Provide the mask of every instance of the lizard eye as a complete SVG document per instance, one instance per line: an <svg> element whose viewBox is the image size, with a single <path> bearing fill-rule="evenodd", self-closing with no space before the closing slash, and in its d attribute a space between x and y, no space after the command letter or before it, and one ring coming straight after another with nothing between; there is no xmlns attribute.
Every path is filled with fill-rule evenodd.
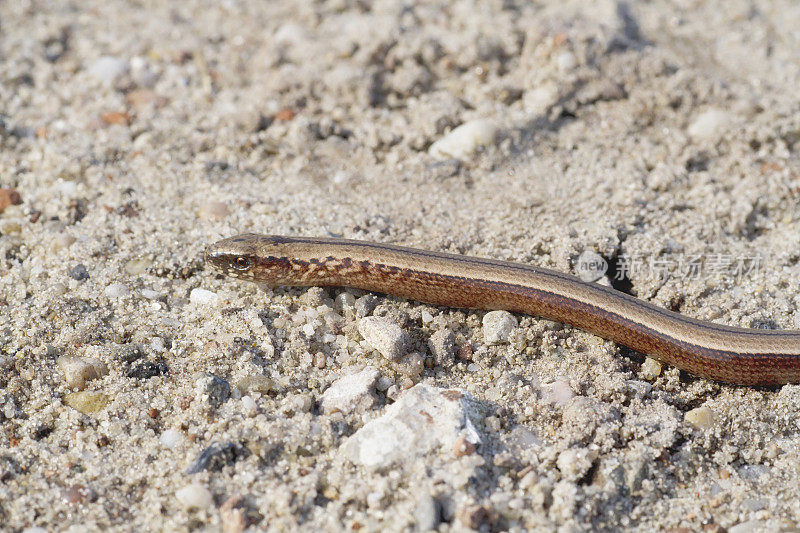
<svg viewBox="0 0 800 533"><path fill-rule="evenodd" d="M249 258L242 256L238 256L232 260L232 264L233 268L237 270L243 271L248 270L251 266L251 261Z"/></svg>

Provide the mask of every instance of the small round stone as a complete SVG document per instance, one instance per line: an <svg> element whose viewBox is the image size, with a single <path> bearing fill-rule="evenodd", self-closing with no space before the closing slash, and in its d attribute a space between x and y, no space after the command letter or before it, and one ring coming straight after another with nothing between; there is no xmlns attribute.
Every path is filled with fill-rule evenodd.
<svg viewBox="0 0 800 533"><path fill-rule="evenodd" d="M107 297L112 298L118 298L127 295L131 290L125 285L121 283L113 283L104 288L104 293Z"/></svg>
<svg viewBox="0 0 800 533"><path fill-rule="evenodd" d="M83 281L89 279L89 274L87 269L85 265L81 264L76 264L69 272L69 276L78 281Z"/></svg>
<svg viewBox="0 0 800 533"><path fill-rule="evenodd" d="M198 209L198 216L202 219L212 221L219 221L227 218L230 214L230 210L225 202L217 201L209 201L202 204Z"/></svg>
<svg viewBox="0 0 800 533"><path fill-rule="evenodd" d="M685 421L687 422L697 429L706 430L712 427L716 420L716 413L711 409L702 405L701 407L696 408L689 411L685 414Z"/></svg>
<svg viewBox="0 0 800 533"><path fill-rule="evenodd" d="M172 429L168 429L161 433L159 440L161 444L169 448L174 448L182 442L184 438L182 433L176 430Z"/></svg>
<svg viewBox="0 0 800 533"><path fill-rule="evenodd" d="M207 509L213 506L214 503L212 494L204 485L197 483L192 483L176 491L175 495L177 500L184 508L189 509L195 508L198 509Z"/></svg>
<svg viewBox="0 0 800 533"><path fill-rule="evenodd" d="M656 379L660 375L662 371L662 364L658 360L648 357L646 357L644 362L641 368L641 375L643 379L651 381Z"/></svg>
<svg viewBox="0 0 800 533"><path fill-rule="evenodd" d="M191 303L198 305L215 305L218 301L218 295L214 292L205 289L199 288L194 288L190 293L190 299Z"/></svg>

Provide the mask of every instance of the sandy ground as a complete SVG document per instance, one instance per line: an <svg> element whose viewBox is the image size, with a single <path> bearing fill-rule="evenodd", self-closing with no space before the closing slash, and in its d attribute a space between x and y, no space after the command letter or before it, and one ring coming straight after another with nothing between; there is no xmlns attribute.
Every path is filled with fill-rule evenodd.
<svg viewBox="0 0 800 533"><path fill-rule="evenodd" d="M690 316L750 327L799 329L800 191L800 9L796 2L476 2L243 2L43 2L9 0L0 4L0 185L4 188L0 218L0 525L8 531L289 530L590 531L789 531L800 519L800 388L748 389L697 379L587 333L537 318L446 309L348 290L269 289L219 276L202 263L202 249L219 238L241 232L343 236L523 262L574 272L581 254L590 250L610 261L618 288ZM398 361L388 360L366 330L378 323L403 338Z"/></svg>

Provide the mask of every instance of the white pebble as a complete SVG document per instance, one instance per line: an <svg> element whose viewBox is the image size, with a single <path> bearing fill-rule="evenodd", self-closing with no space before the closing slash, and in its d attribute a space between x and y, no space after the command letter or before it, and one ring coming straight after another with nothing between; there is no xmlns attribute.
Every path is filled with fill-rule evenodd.
<svg viewBox="0 0 800 533"><path fill-rule="evenodd" d="M423 323L424 324L428 324L433 321L433 315L429 312L425 310L423 310L421 314L421 319Z"/></svg>
<svg viewBox="0 0 800 533"><path fill-rule="evenodd" d="M190 299L191 303L198 305L215 305L218 301L218 295L214 292L205 289L199 288L194 288L190 293Z"/></svg>
<svg viewBox="0 0 800 533"><path fill-rule="evenodd" d="M556 61L558 68L560 72L564 73L568 72L572 70L576 67L578 62L576 57L571 51L565 51L557 55Z"/></svg>
<svg viewBox="0 0 800 533"><path fill-rule="evenodd" d="M114 83L117 79L127 72L128 68L126 62L113 56L101 56L92 63L88 68L88 73L105 84L110 85Z"/></svg>
<svg viewBox="0 0 800 533"><path fill-rule="evenodd" d="M320 405L323 411L327 413L338 411L348 413L357 410L366 410L372 408L377 400L373 391L381 373L373 367L367 367L359 372L338 379L323 393Z"/></svg>
<svg viewBox="0 0 800 533"><path fill-rule="evenodd" d="M315 332L315 328L313 324L311 323L306 323L302 328L303 333L305 334L307 338L313 337L313 336Z"/></svg>
<svg viewBox="0 0 800 533"><path fill-rule="evenodd" d="M255 401L252 397L246 395L241 397L241 408L244 415L250 417L257 415L257 405Z"/></svg>
<svg viewBox="0 0 800 533"><path fill-rule="evenodd" d="M193 483L182 488L176 491L175 495L178 501L187 509L193 508L202 509L206 509L213 506L213 497L210 491L204 485L197 483Z"/></svg>
<svg viewBox="0 0 800 533"><path fill-rule="evenodd" d="M141 292L142 296L150 300L156 300L162 297L162 293L159 292L154 290L148 289L142 289Z"/></svg>
<svg viewBox="0 0 800 533"><path fill-rule="evenodd" d="M217 201L208 201L199 206L197 214L202 219L212 221L219 221L224 219L230 214L230 210L225 202Z"/></svg>
<svg viewBox="0 0 800 533"><path fill-rule="evenodd" d="M64 375L65 381L70 388L81 390L85 388L87 381L94 379L100 378L108 373L108 368L103 362L98 359L90 357L62 356L57 359L56 364Z"/></svg>
<svg viewBox="0 0 800 533"><path fill-rule="evenodd" d="M555 380L548 388L545 398L547 402L562 407L566 405L569 400L573 398L574 394L568 382L564 380Z"/></svg>
<svg viewBox="0 0 800 533"><path fill-rule="evenodd" d="M468 159L479 147L491 145L495 142L497 128L492 122L482 119L467 122L453 129L450 133L433 143L429 149L429 154L434 157L440 159L454 158L459 159Z"/></svg>
<svg viewBox="0 0 800 533"><path fill-rule="evenodd" d="M104 293L107 297L112 298L118 298L123 296L129 293L130 291L127 286L121 283L113 283L104 288Z"/></svg>
<svg viewBox="0 0 800 533"><path fill-rule="evenodd" d="M179 431L172 429L168 429L162 432L159 440L161 444L169 448L174 448L183 441L183 435Z"/></svg>
<svg viewBox="0 0 800 533"><path fill-rule="evenodd" d="M522 99L523 106L526 112L533 114L542 114L558 102L559 96L558 86L553 83L549 83L526 91L525 92Z"/></svg>
<svg viewBox="0 0 800 533"><path fill-rule="evenodd" d="M512 314L506 311L492 311L485 314L482 320L484 340L487 344L492 345L507 343L511 332L517 325L517 320Z"/></svg>
<svg viewBox="0 0 800 533"><path fill-rule="evenodd" d="M409 341L408 336L397 324L387 318L370 316L360 319L358 323L358 330L369 346L379 352L385 357L390 360L396 360L404 355Z"/></svg>
<svg viewBox="0 0 800 533"><path fill-rule="evenodd" d="M687 130L690 137L696 141L716 141L724 132L726 128L730 125L731 117L728 112L718 109L709 109L696 117Z"/></svg>

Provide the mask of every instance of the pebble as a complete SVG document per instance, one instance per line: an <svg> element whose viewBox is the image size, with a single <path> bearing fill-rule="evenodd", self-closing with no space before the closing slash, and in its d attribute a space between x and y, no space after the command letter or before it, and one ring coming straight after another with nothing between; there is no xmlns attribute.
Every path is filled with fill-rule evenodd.
<svg viewBox="0 0 800 533"><path fill-rule="evenodd" d="M463 160L470 158L479 147L488 146L495 142L497 128L492 122L482 119L467 122L455 128L449 133L431 145L428 152L432 156L438 159L447 159L452 158Z"/></svg>
<svg viewBox="0 0 800 533"><path fill-rule="evenodd" d="M185 472L188 476L205 470L210 471L221 471L226 465L230 465L241 458L246 457L249 453L245 448L238 444L233 442L229 442L215 441L205 448L189 466Z"/></svg>
<svg viewBox="0 0 800 533"><path fill-rule="evenodd" d="M542 387L546 390L545 397L545 401L549 403L562 407L566 405L573 398L574 394L568 382L564 380L557 380L546 387Z"/></svg>
<svg viewBox="0 0 800 533"><path fill-rule="evenodd" d="M230 215L230 210L225 202L219 201L209 201L200 205L197 212L200 219L211 221L220 221L226 218Z"/></svg>
<svg viewBox="0 0 800 533"><path fill-rule="evenodd" d="M218 301L218 295L214 292L205 289L199 288L194 288L190 293L190 300L193 304L200 305L216 305Z"/></svg>
<svg viewBox="0 0 800 533"><path fill-rule="evenodd" d="M257 405L255 401L252 397L248 396L241 396L240 402L242 413L246 416L254 416L257 412Z"/></svg>
<svg viewBox="0 0 800 533"><path fill-rule="evenodd" d="M80 390L84 390L86 386L86 382L90 380L97 379L108 374L108 369L106 365L98 359L91 357L61 356L55 362L63 374L67 386L73 389Z"/></svg>
<svg viewBox="0 0 800 533"><path fill-rule="evenodd" d="M274 388L274 383L270 378L261 374L255 374L251 375L245 376L237 381L235 385L238 390L244 395L255 393L266 394Z"/></svg>
<svg viewBox="0 0 800 533"><path fill-rule="evenodd" d="M70 246L77 241L75 237L67 233L62 232L57 235L53 240L52 245L52 250L57 252Z"/></svg>
<svg viewBox="0 0 800 533"><path fill-rule="evenodd" d="M156 361L145 361L137 364L126 372L126 377L140 379L148 379L168 373L168 367L165 361L160 359Z"/></svg>
<svg viewBox="0 0 800 533"><path fill-rule="evenodd" d="M195 389L198 397L201 401L205 401L213 407L217 408L227 401L231 395L231 386L227 381L213 374L206 374L197 379L195 383Z"/></svg>
<svg viewBox="0 0 800 533"><path fill-rule="evenodd" d="M512 330L517 326L517 320L512 314L506 311L490 311L484 315L482 322L483 327L482 329L485 342L490 345L494 345L507 343Z"/></svg>
<svg viewBox="0 0 800 533"><path fill-rule="evenodd" d="M374 390L377 382L380 377L380 373L376 368L368 366L359 372L339 378L323 393L320 405L323 412L330 413L337 411L344 413L369 410L376 404L377 400Z"/></svg>
<svg viewBox="0 0 800 533"><path fill-rule="evenodd" d="M213 496L209 490L204 485L197 483L193 483L175 491L176 500L185 508L190 509L194 508L199 509L207 509L213 507L214 503Z"/></svg>
<svg viewBox="0 0 800 533"><path fill-rule="evenodd" d="M104 288L104 293L107 297L112 298L118 298L127 295L131 290L125 285L121 283L113 283Z"/></svg>
<svg viewBox="0 0 800 533"><path fill-rule="evenodd" d="M729 127L731 121L731 117L729 113L723 110L714 108L705 111L696 117L687 129L687 132L692 139L696 141L717 141Z"/></svg>
<svg viewBox="0 0 800 533"><path fill-rule="evenodd" d="M354 307L355 305L356 315L359 317L365 317L371 313L374 310L378 303L377 297L371 294L367 294L355 300Z"/></svg>
<svg viewBox="0 0 800 533"><path fill-rule="evenodd" d="M74 279L78 281L83 281L89 279L89 274L87 269L85 265L79 263L72 268L69 272L69 276Z"/></svg>
<svg viewBox="0 0 800 533"><path fill-rule="evenodd" d="M455 352L455 336L453 332L447 329L443 329L435 332L430 338L428 344L430 350L435 359L436 365L444 367L449 367L454 364Z"/></svg>
<svg viewBox="0 0 800 533"><path fill-rule="evenodd" d="M558 102L559 96L558 85L551 83L525 91L522 98L522 103L526 112L536 115L544 114L550 108Z"/></svg>
<svg viewBox="0 0 800 533"><path fill-rule="evenodd" d="M441 511L440 506L436 499L429 494L423 494L418 501L414 511L414 518L417 526L417 530L423 532L434 530L437 528L441 520Z"/></svg>
<svg viewBox="0 0 800 533"><path fill-rule="evenodd" d="M340 449L344 456L356 464L375 469L387 467L395 463L406 463L436 450L451 454L459 440L463 438L474 445L481 442L480 436L475 427L480 420L481 414L471 397L465 391L442 389L425 384L418 384L399 396L395 403L387 407L383 415L367 423L347 440Z"/></svg>
<svg viewBox="0 0 800 533"><path fill-rule="evenodd" d="M126 62L113 56L101 56L90 65L87 70L90 75L107 85L112 85L116 80L127 72L128 67Z"/></svg>
<svg viewBox="0 0 800 533"><path fill-rule="evenodd" d="M557 55L556 59L556 63L559 71L563 73L568 72L572 70L577 66L578 62L577 58L572 52L568 51L564 51Z"/></svg>
<svg viewBox="0 0 800 533"><path fill-rule="evenodd" d="M17 205L21 204L21 197L19 193L15 189L11 188L0 188L0 215L5 211L5 209L12 205Z"/></svg>
<svg viewBox="0 0 800 533"><path fill-rule="evenodd" d="M352 294L348 292L344 292L337 295L335 299L335 310L341 311L347 309L354 308L356 302L356 298Z"/></svg>
<svg viewBox="0 0 800 533"><path fill-rule="evenodd" d="M110 399L105 393L94 391L79 391L64 395L63 400L66 405L86 415L88 415L102 410L110 403Z"/></svg>
<svg viewBox="0 0 800 533"><path fill-rule="evenodd" d="M147 269L151 266L152 262L147 258L142 257L138 257L130 260L125 263L124 267L123 267L126 273L132 276L136 276L145 273Z"/></svg>
<svg viewBox="0 0 800 533"><path fill-rule="evenodd" d="M754 533L768 531L767 525L764 521L760 520L750 520L728 527L727 529L727 533Z"/></svg>
<svg viewBox="0 0 800 533"><path fill-rule="evenodd" d="M714 411L707 407L701 406L687 412L684 417L685 421L687 422L697 429L706 430L712 427L715 423L716 415Z"/></svg>
<svg viewBox="0 0 800 533"><path fill-rule="evenodd" d="M403 356L398 365L400 372L408 378L418 378L422 373L424 371L425 365L424 357L419 352L413 352Z"/></svg>
<svg viewBox="0 0 800 533"><path fill-rule="evenodd" d="M146 288L141 290L141 293L143 297L149 300L157 300L165 296L160 292Z"/></svg>
<svg viewBox="0 0 800 533"><path fill-rule="evenodd" d="M161 433L159 440L161 444L169 448L174 448L180 444L183 440L183 434L177 430L171 429L167 429Z"/></svg>
<svg viewBox="0 0 800 533"><path fill-rule="evenodd" d="M409 341L408 335L402 328L388 318L372 316L361 318L358 323L358 330L368 345L388 359L394 361L400 359L406 352Z"/></svg>
<svg viewBox="0 0 800 533"><path fill-rule="evenodd" d="M661 362L657 360L650 357L646 357L644 362L642 365L640 374L643 379L650 381L654 380L661 374L662 370L662 366Z"/></svg>

